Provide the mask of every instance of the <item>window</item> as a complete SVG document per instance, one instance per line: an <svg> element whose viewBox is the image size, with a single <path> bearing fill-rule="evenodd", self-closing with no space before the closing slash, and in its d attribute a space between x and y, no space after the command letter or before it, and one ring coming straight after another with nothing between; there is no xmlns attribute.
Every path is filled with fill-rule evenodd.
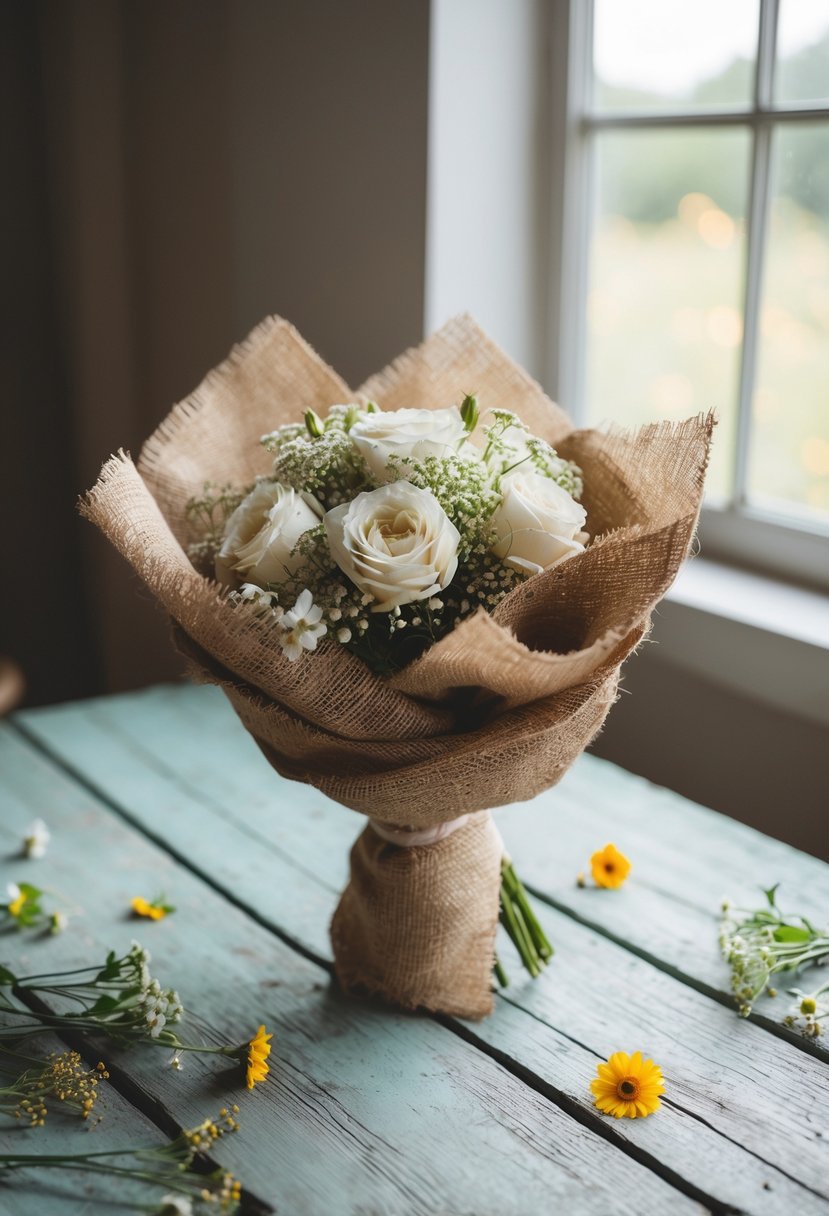
<svg viewBox="0 0 829 1216"><path fill-rule="evenodd" d="M562 283L556 380L561 401L586 423L609 420L635 425L659 417L680 417L714 406L719 416L701 531L705 553L829 586L829 0L570 0L568 42L562 260L553 273Z"/></svg>

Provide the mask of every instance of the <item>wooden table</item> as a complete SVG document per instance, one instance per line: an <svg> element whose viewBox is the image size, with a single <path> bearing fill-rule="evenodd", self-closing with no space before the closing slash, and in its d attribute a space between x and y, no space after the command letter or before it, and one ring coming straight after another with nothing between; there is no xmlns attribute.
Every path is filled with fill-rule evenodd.
<svg viewBox="0 0 829 1216"><path fill-rule="evenodd" d="M717 916L723 894L755 906L759 887L780 881L782 905L825 920L829 909L829 866L596 759L584 756L559 786L531 803L503 808L496 818L557 954L539 981L522 980L507 941L498 948L514 979L484 1023L405 1015L370 1002L344 998L331 984L327 928L361 819L307 787L282 781L271 771L216 689L177 686L18 714L0 727L0 817L4 881L30 880L62 897L73 919L64 935L6 934L1 955L15 968L33 971L90 964L138 936L153 954L153 973L178 989L224 1041L245 1038L263 1021L275 1034L271 1078L252 1093L205 1057L189 1057L181 1074L166 1067L167 1053L141 1048L113 1056L105 1120L92 1130L58 1117L39 1129L3 1133L3 1151L84 1151L113 1145L160 1142L234 1099L241 1105L241 1132L218 1145L216 1158L242 1178L248 1193L281 1213L370 1216L527 1214L746 1212L775 1216L829 1212L829 1073L822 1047L782 1028L789 997L765 1000L748 1022L737 1017L728 994L728 970L717 954ZM641 1049L662 1065L667 1085L663 1108L647 1120L611 1120L594 1110L588 1086L597 1062L617 1050ZM15 1216L133 1210L125 1195L66 1176L26 1173L0 1187L0 1211ZM633 875L619 892L577 888L574 877L608 839L633 858ZM52 830L51 850L40 862L13 859L32 817L42 815ZM126 915L131 897L161 892L178 908L166 921L138 924ZM92 1203L92 1196L114 1195L114 1207Z"/></svg>

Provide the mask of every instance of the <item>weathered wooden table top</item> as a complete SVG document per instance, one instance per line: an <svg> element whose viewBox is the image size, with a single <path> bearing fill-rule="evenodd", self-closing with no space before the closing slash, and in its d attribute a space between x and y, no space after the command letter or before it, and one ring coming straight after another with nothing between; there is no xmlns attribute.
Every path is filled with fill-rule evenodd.
<svg viewBox="0 0 829 1216"><path fill-rule="evenodd" d="M736 1016L717 942L720 899L757 907L758 888L780 881L782 907L825 920L829 906L829 866L587 755L552 792L495 813L497 821L557 954L543 978L523 981L508 941L498 945L513 981L484 1023L405 1015L368 1001L344 998L331 984L328 926L362 819L307 787L283 781L270 769L217 690L180 686L22 713L0 727L0 823L3 882L29 880L61 897L72 921L60 937L8 932L0 956L21 972L90 965L137 936L153 955L152 972L204 1016L219 1040L238 1042L263 1022L275 1033L271 1077L251 1093L207 1057L188 1057L182 1073L166 1068L167 1052L141 1048L114 1054L104 1121L92 1128L58 1117L38 1129L2 1129L2 1151L82 1151L163 1140L238 1100L242 1130L219 1144L215 1155L264 1204L284 1214L387 1216L433 1213L437 1216L720 1212L829 1214L829 1070L823 1048L780 1025L790 998L765 999L747 1022ZM648 1119L612 1120L595 1111L588 1086L598 1061L619 1050L641 1050L662 1065L667 1085L663 1108ZM0 1212L14 1216L135 1210L111 1187L29 1170L0 1185ZM618 892L576 887L575 876L609 839L634 861L632 876ZM129 899L163 891L178 911L157 924L128 919ZM53 831L50 849L42 861L19 860L21 835L36 815Z"/></svg>

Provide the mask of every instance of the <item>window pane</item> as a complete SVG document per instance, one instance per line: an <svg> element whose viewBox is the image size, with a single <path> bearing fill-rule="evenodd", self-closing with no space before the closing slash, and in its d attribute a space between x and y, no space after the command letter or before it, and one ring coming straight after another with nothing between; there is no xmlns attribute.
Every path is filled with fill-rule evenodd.
<svg viewBox="0 0 829 1216"><path fill-rule="evenodd" d="M824 102L829 100L829 0L782 0L778 17L776 89L777 98L781 101L813 101Z"/></svg>
<svg viewBox="0 0 829 1216"><path fill-rule="evenodd" d="M749 465L749 491L755 503L789 508L829 522L829 124L787 124L775 133L773 181L774 189L760 318L760 349Z"/></svg>
<svg viewBox="0 0 829 1216"><path fill-rule="evenodd" d="M692 5L685 0L595 0L594 25L594 103L600 109L706 108L712 105L747 105L751 99L759 26L759 0L696 0Z"/></svg>
<svg viewBox="0 0 829 1216"><path fill-rule="evenodd" d="M730 492L742 328L744 221L750 136L744 130L718 129L702 131L610 131L597 137L597 214L591 251L587 326L586 393L589 421L612 420L632 425L665 417L679 419L712 407L719 413L707 490L716 499Z"/></svg>

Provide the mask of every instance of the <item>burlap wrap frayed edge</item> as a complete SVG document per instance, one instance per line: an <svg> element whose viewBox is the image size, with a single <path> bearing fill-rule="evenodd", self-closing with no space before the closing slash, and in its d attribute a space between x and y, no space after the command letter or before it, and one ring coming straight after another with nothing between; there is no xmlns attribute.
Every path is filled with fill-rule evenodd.
<svg viewBox="0 0 829 1216"><path fill-rule="evenodd" d="M615 696L620 664L647 632L651 610L671 584L691 544L699 508L713 422L711 415L624 432L574 431L564 413L466 317L460 317L352 393L285 321L270 317L164 421L142 450L138 469L123 452L110 460L80 508L116 545L176 623L178 641L195 678L220 684L271 764L283 775L312 784L346 805L397 826L422 827L532 796L556 782L598 731ZM293 665L282 655L269 624L245 606L232 606L214 583L195 572L183 548L192 538L184 507L207 481L245 485L269 470L270 458L258 442L261 434L300 417L310 406L323 415L333 403L372 398L386 409L447 406L473 387L484 408L511 408L537 433L583 467L591 544L585 552L522 584L489 615L480 611L393 678L378 677L336 643L324 642L314 654ZM479 1016L488 1006L491 912L499 883L473 860L466 829L424 869L414 854L448 846L452 838L425 849L402 850L403 858L371 849L363 833L351 858L360 864L335 918L334 951L345 983L385 992L401 1003ZM418 891L440 856L444 883L466 889L489 956L462 974L444 936L436 953L428 936L435 931ZM364 930L383 905L383 941L407 942L411 957L431 959L418 982L385 984L399 963ZM405 930L384 921L406 905ZM465 839L462 874L448 862ZM410 917L418 905L425 908L420 927ZM437 906L454 908L448 889ZM374 897L362 879L374 872ZM359 949L347 945L352 922ZM383 874L396 876L387 892Z"/></svg>

